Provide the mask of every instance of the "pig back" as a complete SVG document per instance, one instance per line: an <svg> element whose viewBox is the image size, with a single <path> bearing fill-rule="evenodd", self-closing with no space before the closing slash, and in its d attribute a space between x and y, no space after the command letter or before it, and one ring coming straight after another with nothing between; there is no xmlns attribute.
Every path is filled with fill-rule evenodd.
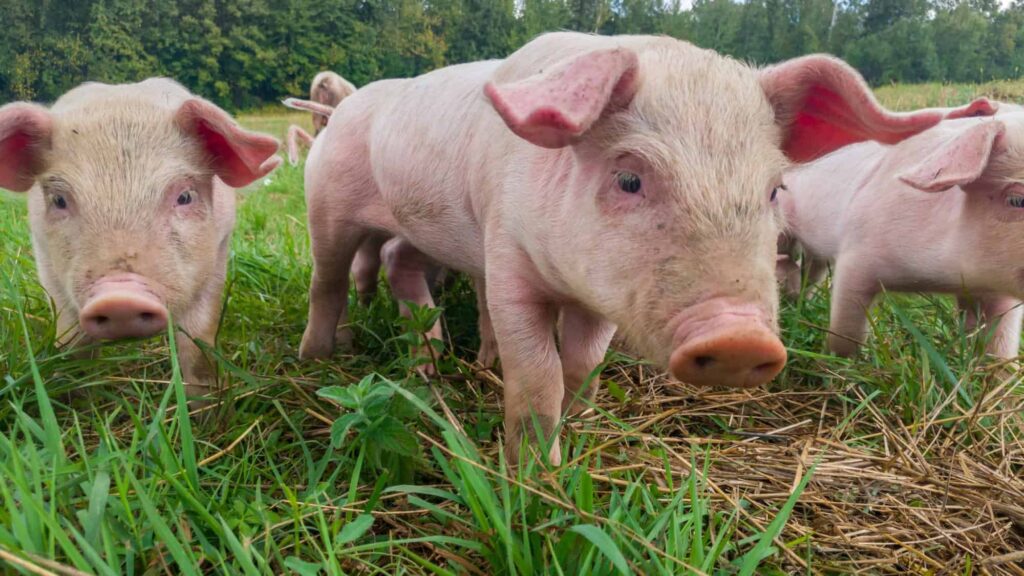
<svg viewBox="0 0 1024 576"><path fill-rule="evenodd" d="M792 168L784 174L785 189L780 199L786 230L796 237L805 248L820 258L834 260L843 244L843 235L857 204L855 200L867 184L874 181L887 148L871 141L852 145L810 163Z"/></svg>
<svg viewBox="0 0 1024 576"><path fill-rule="evenodd" d="M483 224L493 196L499 193L516 146L530 146L510 132L485 98L483 88L501 61L488 61L449 67L397 84L389 84L386 102L377 108L369 135L369 150L374 179L383 200L397 224L396 233L408 239L420 250L445 265L473 274L483 274ZM344 109L356 97L373 98L373 91L363 94L362 90L341 105Z"/></svg>

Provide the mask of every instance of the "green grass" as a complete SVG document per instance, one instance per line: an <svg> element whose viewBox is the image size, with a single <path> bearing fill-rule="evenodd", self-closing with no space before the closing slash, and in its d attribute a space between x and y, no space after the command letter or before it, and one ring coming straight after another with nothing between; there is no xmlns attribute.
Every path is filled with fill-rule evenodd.
<svg viewBox="0 0 1024 576"><path fill-rule="evenodd" d="M49 302L35 278L23 198L0 193L0 512L0 567L22 573L169 574L732 574L835 573L851 571L861 559L893 571L936 568L971 574L973 563L1015 549L1024 539L1013 529L1024 457L1021 440L1017 381L1005 381L975 358L978 336L962 332L951 304L942 298L892 297L873 313L873 343L857 363L823 355L827 293L784 303L782 325L792 361L768 392L711 392L680 386L620 353L610 352L596 415L567 422L561 468L530 461L513 470L501 459L500 387L468 366L477 343L473 290L463 278L449 284L440 296L449 335L439 362L442 378L429 385L414 375L406 330L429 325L429 317L402 323L385 289L368 308L354 306L355 352L326 362L298 362L310 265L300 170L285 166L242 195L230 269L223 326L213 353L228 391L224 402L191 419L183 408L184 393L169 338L102 347L89 359L57 349ZM244 122L279 135L299 114L260 115ZM983 525L993 537L971 537L972 509L986 506L1001 521ZM888 525L869 547L857 528Z"/></svg>

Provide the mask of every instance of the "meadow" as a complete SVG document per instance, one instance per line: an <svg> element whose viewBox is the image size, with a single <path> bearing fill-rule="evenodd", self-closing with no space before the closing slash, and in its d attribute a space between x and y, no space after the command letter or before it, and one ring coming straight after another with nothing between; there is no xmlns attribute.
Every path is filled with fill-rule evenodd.
<svg viewBox="0 0 1024 576"><path fill-rule="evenodd" d="M31 574L646 574L1024 574L1024 391L1016 364L992 364L977 358L985 335L964 331L948 297L888 295L871 315L871 341L858 360L844 360L823 352L829 310L827 289L784 301L781 326L791 360L782 375L764 390L710 390L679 384L621 350L610 351L603 369L603 386L592 415L564 421L563 464L555 468L535 461L513 470L502 459L501 377L472 364L477 343L475 302L469 282L459 277L447 283L439 296L448 337L436 361L440 376L428 382L417 375L408 348L431 319L428 313L403 322L384 285L369 307L354 305L355 349L325 362L299 362L296 353L305 323L310 260L300 168L285 166L242 193L222 325L213 353L225 388L223 401L189 415L169 339L98 347L93 358L78 357L56 347L50 302L36 281L23 198L0 191L0 572ZM1024 102L1024 82L981 85L886 86L877 94L895 109L961 103L979 93ZM291 121L308 127L308 116L268 109L240 118L246 126L281 136Z"/></svg>

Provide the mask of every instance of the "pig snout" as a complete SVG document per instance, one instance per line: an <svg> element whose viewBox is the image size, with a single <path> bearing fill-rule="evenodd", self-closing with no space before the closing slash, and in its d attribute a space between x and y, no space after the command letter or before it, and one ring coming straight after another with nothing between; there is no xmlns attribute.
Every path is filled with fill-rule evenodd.
<svg viewBox="0 0 1024 576"><path fill-rule="evenodd" d="M151 337L164 331L167 327L168 313L161 299L143 277L131 274L106 277L99 280L89 289L88 298L79 315L79 322L82 329L88 336L101 340L114 340Z"/></svg>
<svg viewBox="0 0 1024 576"><path fill-rule="evenodd" d="M670 373L681 381L700 386L735 387L754 387L768 383L783 369L787 358L786 350L773 330L764 312L754 305L721 300L711 300L682 311L681 320L674 334L674 349L669 361Z"/></svg>

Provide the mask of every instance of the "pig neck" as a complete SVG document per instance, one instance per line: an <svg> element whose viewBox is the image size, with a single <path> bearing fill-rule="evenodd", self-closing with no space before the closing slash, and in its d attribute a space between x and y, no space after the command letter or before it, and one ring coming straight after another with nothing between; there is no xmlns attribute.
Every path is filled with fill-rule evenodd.
<svg viewBox="0 0 1024 576"><path fill-rule="evenodd" d="M500 196L502 225L535 268L532 273L542 280L545 290L551 296L567 300L570 293L583 300L591 300L585 296L589 291L586 286L573 286L572 279L585 276L586 256L570 254L566 235L573 233L583 219L579 207L586 204L575 197L588 193L574 188L573 183L576 166L576 159L571 147L551 150L524 143L514 145L512 165L518 167L509 175L504 194Z"/></svg>
<svg viewBox="0 0 1024 576"><path fill-rule="evenodd" d="M978 256L972 249L970 225L963 217L965 206L965 194L958 188L936 193L921 191L902 182L898 177L920 157L922 150L931 150L943 137L942 133L917 138L887 149L886 157L872 177L865 181L856 200L851 207L851 229L858 231L847 239L847 249L855 251L864 259L873 263L870 267L886 289L901 291L957 292L970 282L972 260Z"/></svg>

